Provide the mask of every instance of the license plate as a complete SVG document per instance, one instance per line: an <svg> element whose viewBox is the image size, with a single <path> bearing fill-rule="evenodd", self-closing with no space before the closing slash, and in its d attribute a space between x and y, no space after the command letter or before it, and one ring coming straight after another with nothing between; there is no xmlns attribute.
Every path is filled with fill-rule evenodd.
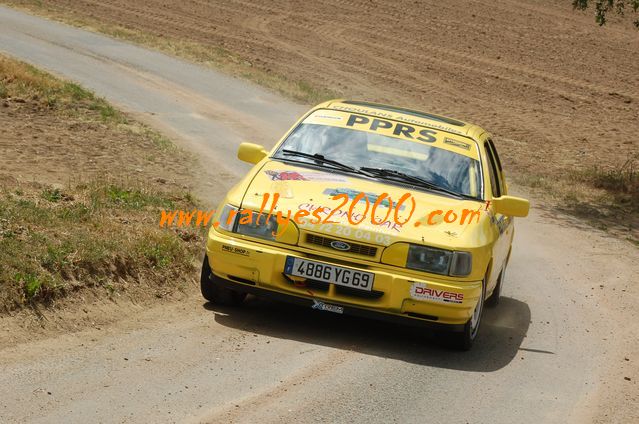
<svg viewBox="0 0 639 424"><path fill-rule="evenodd" d="M285 265L285 274L314 280L367 291L371 291L373 286L374 277L373 273L342 267L320 262L310 261L305 259L288 256Z"/></svg>

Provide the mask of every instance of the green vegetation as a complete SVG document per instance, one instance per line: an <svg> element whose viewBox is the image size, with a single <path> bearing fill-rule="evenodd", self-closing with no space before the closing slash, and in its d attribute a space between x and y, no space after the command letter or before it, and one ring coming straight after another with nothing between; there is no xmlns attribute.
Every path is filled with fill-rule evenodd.
<svg viewBox="0 0 639 424"><path fill-rule="evenodd" d="M91 92L74 83L64 81L54 78L49 74L27 64L20 62L0 57L0 98L15 97L35 102L48 109L76 115L83 110L98 111L103 122L114 123L126 123L127 121L124 116L110 105L103 99L97 97Z"/></svg>
<svg viewBox="0 0 639 424"><path fill-rule="evenodd" d="M606 170L595 167L591 171L586 174L594 186L600 188L611 191L615 193L627 194L633 197L630 199L635 201L639 200L639 173L636 167L634 160L630 159L619 168Z"/></svg>
<svg viewBox="0 0 639 424"><path fill-rule="evenodd" d="M636 167L635 159L631 158L626 161L622 166L612 169L604 169L596 166L585 171L571 173L570 178L573 182L580 183L585 183L591 186L604 191L608 195L612 197L615 205L622 209L627 209L628 213L635 216L639 215L639 173Z"/></svg>
<svg viewBox="0 0 639 424"><path fill-rule="evenodd" d="M142 209L149 206L159 207L163 209L169 209L174 208L174 202L161 193L155 193L135 188L125 187L111 184L104 188L104 193L95 193L104 195L110 204L128 209ZM101 202L97 197L93 199L95 204Z"/></svg>
<svg viewBox="0 0 639 424"><path fill-rule="evenodd" d="M639 173L637 167L638 155L619 166L614 168L604 168L596 166L577 171L571 171L561 175L543 176L532 174L513 174L516 183L530 189L537 198L544 198L547 208L578 218L577 224L586 223L593 227L628 240L639 245Z"/></svg>
<svg viewBox="0 0 639 424"><path fill-rule="evenodd" d="M623 16L627 10L631 9L633 13L637 13L639 10L639 0L572 0L573 8L580 10L585 10L594 4L596 22L601 26L606 24L608 16L613 13ZM639 29L639 19L634 21L634 25Z"/></svg>
<svg viewBox="0 0 639 424"><path fill-rule="evenodd" d="M133 172L131 165L118 168L119 176L114 178L105 173L84 174L74 169L55 169L69 173L68 183L52 185L18 180L12 175L1 175L0 182L0 314L24 307L50 303L88 289L106 296L115 296L124 293L138 298L178 290L193 280L199 266L204 230L187 228L174 231L159 228L160 210L178 208L193 209L199 201L177 184L150 185L148 175L156 174ZM76 84L59 80L29 65L0 55L0 97L9 103L14 119L7 121L3 131L10 135L26 131L23 127L12 128L12 124L37 114L41 123L50 123L53 129L61 121L87 136L87 143L102 144L123 140L123 158L137 149L165 161L185 162L185 157L170 140L145 126L129 119L106 102ZM58 144L59 153L76 153L70 145ZM91 156L78 159L78 163L101 159ZM24 167L36 167L29 158L25 158ZM44 168L42 180L49 181L49 175ZM111 158L104 163L106 169L111 167ZM30 173L37 175L38 169L29 169ZM167 171L167 180L175 176ZM0 156L0 174L3 163ZM38 139L34 143L47 143Z"/></svg>
<svg viewBox="0 0 639 424"><path fill-rule="evenodd" d="M93 182L63 189L49 187L39 190L36 185L22 185L19 190L0 189L0 308L6 311L34 302L48 302L84 287L103 287L109 295L133 284L183 284L194 271L195 259L200 253L204 230L195 228L170 231L159 228L158 221L162 207L193 209L196 205L191 195L160 192L131 182L93 181Z"/></svg>

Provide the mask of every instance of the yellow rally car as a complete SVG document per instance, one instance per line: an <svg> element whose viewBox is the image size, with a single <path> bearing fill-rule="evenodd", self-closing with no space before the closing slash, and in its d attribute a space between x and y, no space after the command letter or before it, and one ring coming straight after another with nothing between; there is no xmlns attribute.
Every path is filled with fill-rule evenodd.
<svg viewBox="0 0 639 424"><path fill-rule="evenodd" d="M247 293L299 304L322 310L449 330L457 346L468 350L478 333L484 304L498 304L514 233L512 217L528 215L529 201L508 195L501 164L490 135L478 126L445 117L384 105L336 99L319 105L303 116L270 152L255 144L242 143L237 157L256 166L230 191L215 213L214 224L209 231L201 279L202 295L209 301L225 304L241 304Z"/></svg>

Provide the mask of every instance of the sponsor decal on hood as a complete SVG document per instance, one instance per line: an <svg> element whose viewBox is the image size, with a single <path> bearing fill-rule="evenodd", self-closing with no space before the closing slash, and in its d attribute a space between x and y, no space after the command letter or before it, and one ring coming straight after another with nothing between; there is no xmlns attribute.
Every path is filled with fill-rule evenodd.
<svg viewBox="0 0 639 424"><path fill-rule="evenodd" d="M346 182L348 181L347 177L335 174L320 172L296 170L297 171L289 170L267 170L263 172L273 181L304 181L327 182Z"/></svg>
<svg viewBox="0 0 639 424"><path fill-rule="evenodd" d="M349 199L353 200L362 192L358 190L355 190L347 188L327 188L322 193L331 197L342 194L346 194ZM373 193L364 193L366 200L363 196L359 202L365 202L368 198L368 202L372 204L377 202L380 195ZM392 207L388 197L382 200L379 205L387 208ZM405 207L405 205L401 205L398 210L402 211Z"/></svg>

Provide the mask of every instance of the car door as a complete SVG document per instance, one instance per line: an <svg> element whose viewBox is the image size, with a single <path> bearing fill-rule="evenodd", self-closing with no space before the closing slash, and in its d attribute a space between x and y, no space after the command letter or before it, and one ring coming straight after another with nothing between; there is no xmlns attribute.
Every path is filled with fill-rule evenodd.
<svg viewBox="0 0 639 424"><path fill-rule="evenodd" d="M500 214L495 214L493 209L490 205L488 208L491 214L491 225L496 238L493 248L493 264L488 284L489 292L493 288L502 269L508 257L513 236L513 218ZM500 161L492 140L488 139L484 144L485 154L488 164L488 171L491 187L488 194L495 198L505 195L507 190L504 179Z"/></svg>

